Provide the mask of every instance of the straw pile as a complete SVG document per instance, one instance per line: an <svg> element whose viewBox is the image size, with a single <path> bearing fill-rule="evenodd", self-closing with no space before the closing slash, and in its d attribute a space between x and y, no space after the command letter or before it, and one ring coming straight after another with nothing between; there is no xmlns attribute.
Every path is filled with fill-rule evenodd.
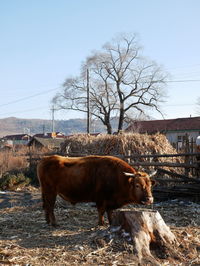
<svg viewBox="0 0 200 266"><path fill-rule="evenodd" d="M92 136L84 134L82 135L75 135L66 139L62 146L61 151L63 153L70 156L77 156L94 154L99 155L109 155L120 156L122 157L129 154L134 155L159 154L177 154L176 150L172 146L164 135L160 134L151 135L135 133L127 133L129 134L111 135L104 135ZM164 158L155 158L154 161L161 162L172 162L172 158ZM177 163L182 162L181 158L174 158L173 161ZM139 161L148 161L151 159L141 158L140 157ZM180 173L180 169L178 172Z"/></svg>
<svg viewBox="0 0 200 266"><path fill-rule="evenodd" d="M128 133L130 134L112 135L105 135L93 136L84 134L82 135L75 135L68 138L66 140L62 146L62 152L66 152L69 146L71 153L77 153L82 154L86 153L95 154L109 155L113 154L118 155L127 155L129 149L131 152L131 154L139 154L172 153L173 155L177 151L173 148L164 135L160 134L151 135L135 133Z"/></svg>

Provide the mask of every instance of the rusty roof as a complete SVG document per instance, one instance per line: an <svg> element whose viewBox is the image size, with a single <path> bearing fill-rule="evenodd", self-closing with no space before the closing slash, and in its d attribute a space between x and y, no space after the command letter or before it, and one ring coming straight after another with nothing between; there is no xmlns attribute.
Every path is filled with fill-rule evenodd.
<svg viewBox="0 0 200 266"><path fill-rule="evenodd" d="M135 121L125 130L126 132L135 131L141 133L147 133L152 134L157 132L164 133L171 131L199 131L200 133L200 117L191 117L187 118L168 119L164 120L157 120L139 121Z"/></svg>
<svg viewBox="0 0 200 266"><path fill-rule="evenodd" d="M3 139L8 140L22 140L28 138L32 137L31 136L27 134L15 134L11 135L7 135L3 137Z"/></svg>

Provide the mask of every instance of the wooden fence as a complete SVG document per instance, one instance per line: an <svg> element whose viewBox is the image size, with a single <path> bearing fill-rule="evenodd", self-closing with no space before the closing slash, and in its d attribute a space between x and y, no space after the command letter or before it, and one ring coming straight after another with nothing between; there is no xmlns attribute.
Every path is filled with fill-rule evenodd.
<svg viewBox="0 0 200 266"><path fill-rule="evenodd" d="M200 163L195 159L200 153L190 153L168 154L145 154L141 155L137 154L132 154L128 151L128 155L112 155L122 159L126 161L131 165L135 167L152 168L158 171L154 179L158 182L154 189L154 198L161 200L165 200L180 197L187 197L196 200L200 200ZM41 153L38 158L36 154L29 154L29 159L30 165L35 164L45 155L51 155L54 153L50 153L41 155ZM59 154L64 156L75 157L85 156L89 154L67 153L69 154ZM172 162L157 162L158 158L170 158ZM182 163L174 162L174 158L178 157L183 157ZM181 174L174 169L179 169L182 168Z"/></svg>
<svg viewBox="0 0 200 266"><path fill-rule="evenodd" d="M112 154L112 156L115 156L120 158L126 161L133 166L151 167L151 166L157 169L157 168L161 169L158 171L162 171L161 167L176 168L184 168L184 175L180 175L178 176L187 177L192 176L199 177L199 168L200 164L199 163L196 159L196 157L200 155L199 153L189 153L167 154L132 154L129 150L127 155ZM43 156L51 155L56 153L50 152L52 153L46 153L42 155L40 153L40 155L33 153L29 152L29 157L28 159L30 163L30 165L35 163L37 161ZM86 156L89 154L70 153L67 153L63 154L59 154L61 155L71 157L77 157ZM171 158L171 162L157 162L158 158ZM173 159L178 157L180 157L184 158L183 162L182 163L178 162L173 162ZM167 174L170 174L169 170Z"/></svg>

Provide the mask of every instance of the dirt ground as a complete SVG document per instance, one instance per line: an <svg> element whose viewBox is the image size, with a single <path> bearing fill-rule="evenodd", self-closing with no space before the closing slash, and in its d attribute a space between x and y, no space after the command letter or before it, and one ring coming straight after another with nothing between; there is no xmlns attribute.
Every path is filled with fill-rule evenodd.
<svg viewBox="0 0 200 266"><path fill-rule="evenodd" d="M76 206L68 205L63 207L63 202L58 201L55 212L59 227L55 228L46 225L42 208L40 197L40 192L37 190L29 190L25 191L0 193L0 265L24 265L28 266L35 265L111 265L138 265L131 243L119 237L108 235L109 228L108 223L103 227L97 226L97 210L89 204L77 204ZM196 203L179 199L160 203L158 202L153 205L154 210L158 210L166 223L175 235L178 241L178 246L174 248L174 255L172 256L155 254L159 265L200 265L200 203ZM129 207L135 210L136 206L133 205ZM136 207L141 208L141 205Z"/></svg>

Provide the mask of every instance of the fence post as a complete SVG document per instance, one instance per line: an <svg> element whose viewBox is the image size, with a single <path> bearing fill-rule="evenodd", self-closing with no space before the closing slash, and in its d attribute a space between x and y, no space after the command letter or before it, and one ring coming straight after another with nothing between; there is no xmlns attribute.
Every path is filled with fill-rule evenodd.
<svg viewBox="0 0 200 266"><path fill-rule="evenodd" d="M69 157L70 149L70 144L66 146L65 153L66 157Z"/></svg>
<svg viewBox="0 0 200 266"><path fill-rule="evenodd" d="M29 169L31 169L32 165L32 156L31 147L29 145Z"/></svg>
<svg viewBox="0 0 200 266"><path fill-rule="evenodd" d="M128 163L131 164L131 157L130 159L131 154L131 150L128 150L128 156L129 156L127 160Z"/></svg>
<svg viewBox="0 0 200 266"><path fill-rule="evenodd" d="M189 139L188 134L186 134L185 145L185 149L186 153L189 153L190 152ZM190 156L189 155L185 155L185 162L186 164L190 163ZM190 171L190 168L185 168L185 175L188 176Z"/></svg>
<svg viewBox="0 0 200 266"><path fill-rule="evenodd" d="M190 151L192 153L194 153L194 139L192 136L190 146L191 146ZM192 155L190 159L191 163L192 165L194 162L194 158ZM191 169L192 175L193 177L195 173L195 169L193 168Z"/></svg>

